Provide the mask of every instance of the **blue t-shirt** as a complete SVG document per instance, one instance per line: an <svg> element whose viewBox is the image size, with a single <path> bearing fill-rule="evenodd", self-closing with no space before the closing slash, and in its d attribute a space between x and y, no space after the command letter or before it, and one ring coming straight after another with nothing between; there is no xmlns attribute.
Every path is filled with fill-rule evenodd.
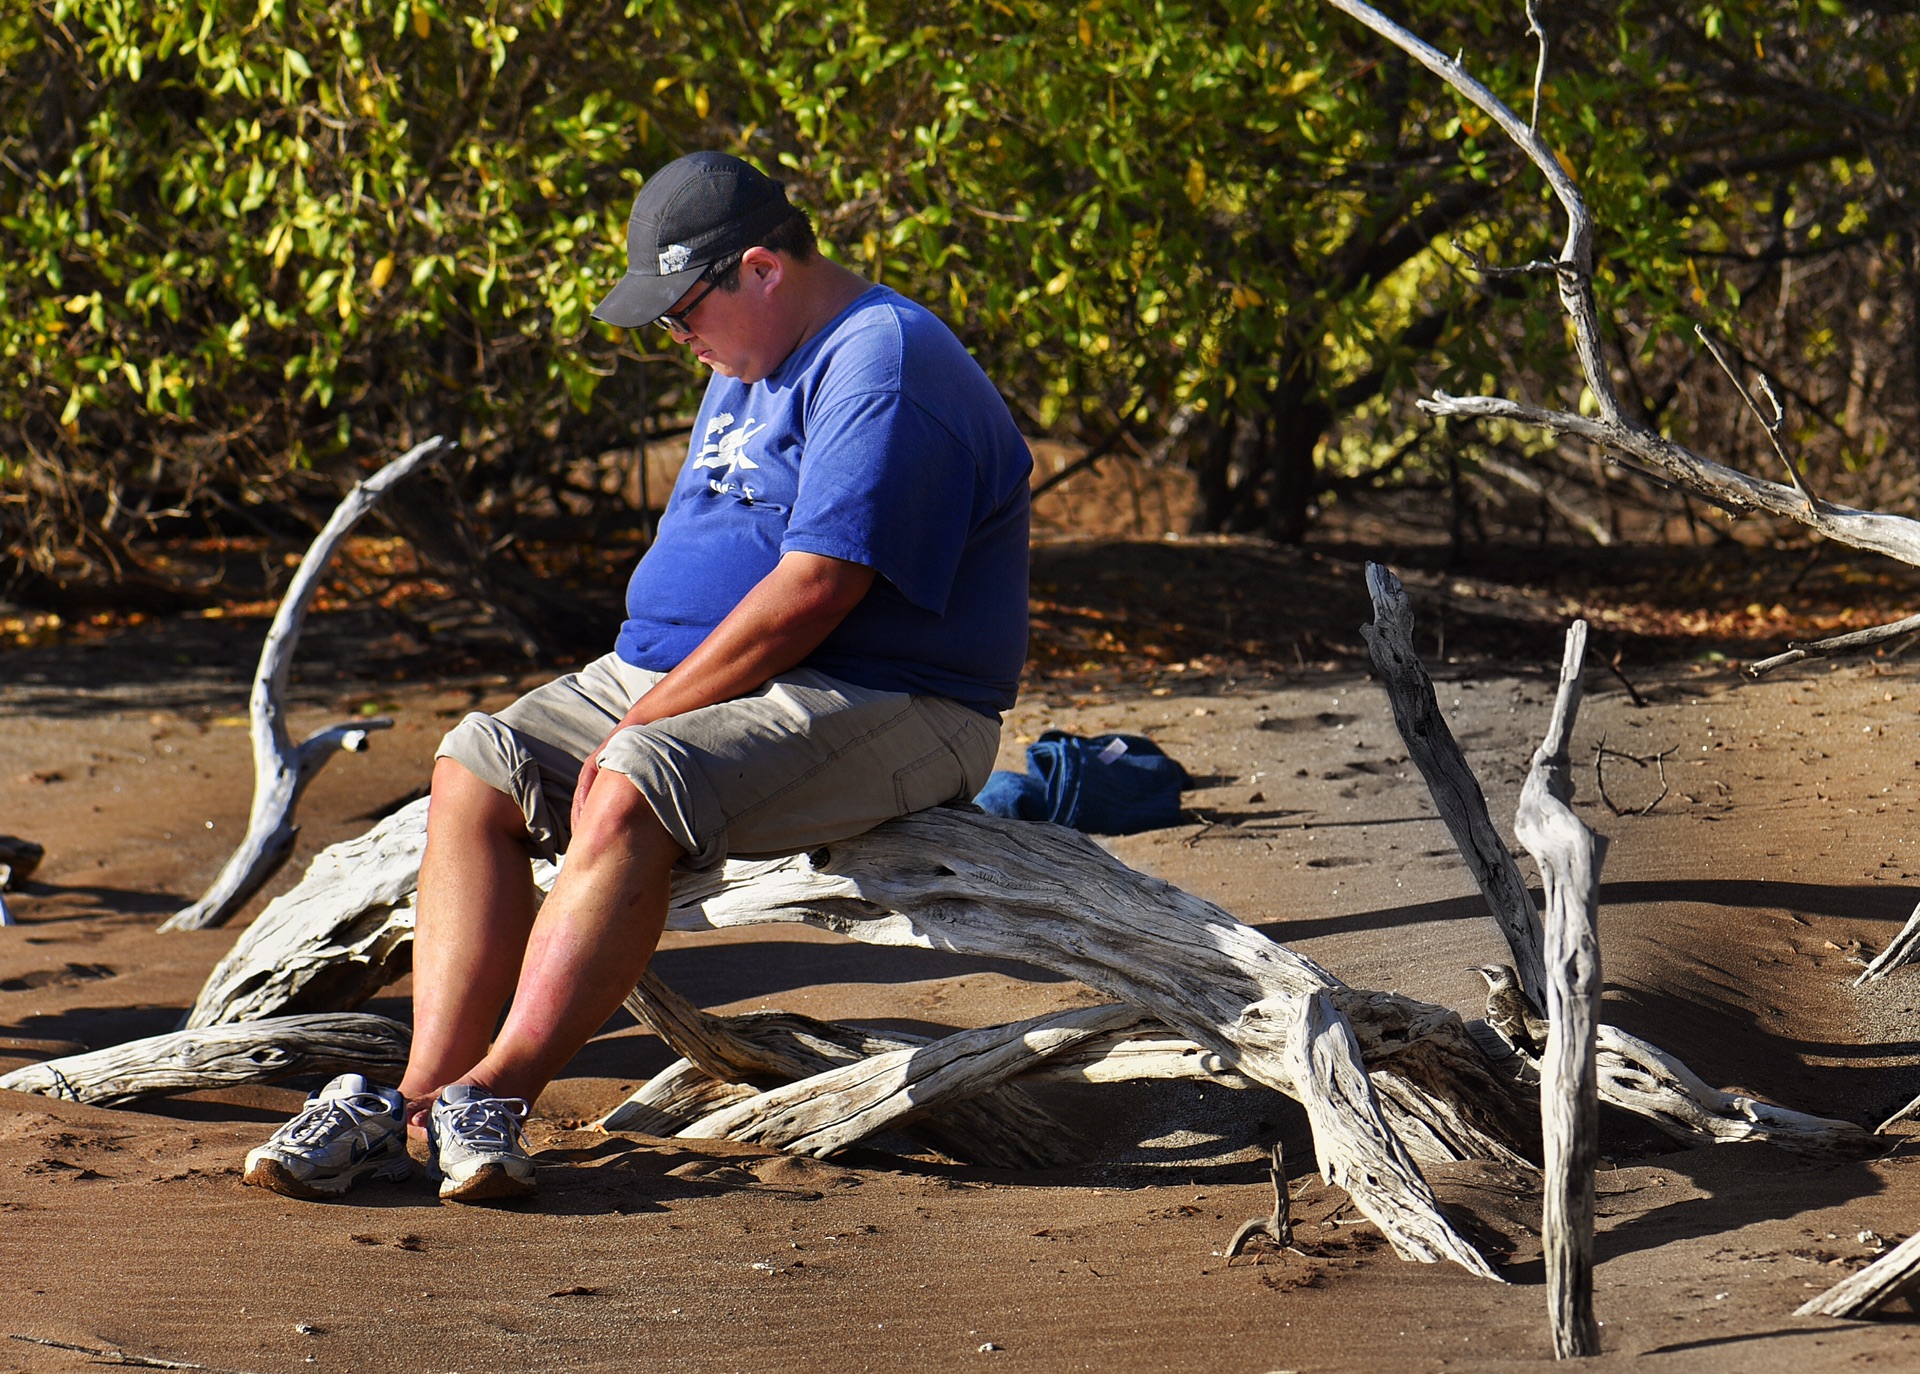
<svg viewBox="0 0 1920 1374"><path fill-rule="evenodd" d="M681 662L789 550L808 552L869 566L879 574L865 598L802 665L866 688L943 696L992 715L1013 705L1026 650L1030 453L999 394L950 330L931 313L886 287L868 289L760 383L714 376L695 422L688 455L651 546L632 574L617 652L629 664L664 672Z"/></svg>

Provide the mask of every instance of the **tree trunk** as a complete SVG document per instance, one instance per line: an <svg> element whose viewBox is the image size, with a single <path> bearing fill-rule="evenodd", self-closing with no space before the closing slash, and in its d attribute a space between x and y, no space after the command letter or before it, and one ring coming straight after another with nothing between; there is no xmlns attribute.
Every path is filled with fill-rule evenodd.
<svg viewBox="0 0 1920 1374"><path fill-rule="evenodd" d="M1282 544L1300 544L1305 538L1312 523L1319 487L1319 475L1316 462L1318 444L1333 419L1331 409L1323 402L1306 397L1303 385L1284 389L1271 397L1271 429L1267 438L1273 475L1265 528L1271 537Z"/></svg>

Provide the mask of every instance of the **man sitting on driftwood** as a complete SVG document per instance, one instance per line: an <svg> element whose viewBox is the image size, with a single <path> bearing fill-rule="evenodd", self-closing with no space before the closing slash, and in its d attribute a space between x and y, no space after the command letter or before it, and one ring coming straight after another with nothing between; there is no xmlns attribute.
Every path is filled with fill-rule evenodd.
<svg viewBox="0 0 1920 1374"><path fill-rule="evenodd" d="M927 310L819 255L809 221L777 184L738 159L710 151L679 158L644 184L629 219L629 269L595 314L627 329L660 323L715 373L694 423L689 453L652 546L633 572L615 651L490 715L468 715L439 747L417 902L412 1057L397 1089L344 1075L247 1159L245 1181L296 1197L335 1197L364 1177L405 1177L407 1128L423 1129L441 1198L469 1202L529 1194L536 1183L521 1128L530 1103L617 1008L645 970L664 924L672 869L821 846L916 809L971 796L987 778L1025 656L1029 453L1000 396L954 335ZM546 903L537 906L528 857L566 855Z"/></svg>

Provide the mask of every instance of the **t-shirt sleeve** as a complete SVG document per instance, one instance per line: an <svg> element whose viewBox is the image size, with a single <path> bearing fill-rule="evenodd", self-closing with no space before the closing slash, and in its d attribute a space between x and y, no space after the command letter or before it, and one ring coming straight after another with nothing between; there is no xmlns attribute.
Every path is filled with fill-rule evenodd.
<svg viewBox="0 0 1920 1374"><path fill-rule="evenodd" d="M973 458L947 429L916 404L894 392L877 392L846 398L810 420L792 514L781 551L809 552L870 566L890 581L908 601L935 614L944 614L971 526L977 485Z"/></svg>

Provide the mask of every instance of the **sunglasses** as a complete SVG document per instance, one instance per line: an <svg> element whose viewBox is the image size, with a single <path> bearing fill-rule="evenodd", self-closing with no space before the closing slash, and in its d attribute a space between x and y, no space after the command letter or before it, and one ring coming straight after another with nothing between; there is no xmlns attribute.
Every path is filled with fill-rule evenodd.
<svg viewBox="0 0 1920 1374"><path fill-rule="evenodd" d="M726 277L738 264L739 257L731 255L709 265L695 281L695 286L705 281L706 285L688 304L675 311L663 312L653 322L679 334L690 334L694 332L689 322L692 314L711 293L720 287Z"/></svg>

